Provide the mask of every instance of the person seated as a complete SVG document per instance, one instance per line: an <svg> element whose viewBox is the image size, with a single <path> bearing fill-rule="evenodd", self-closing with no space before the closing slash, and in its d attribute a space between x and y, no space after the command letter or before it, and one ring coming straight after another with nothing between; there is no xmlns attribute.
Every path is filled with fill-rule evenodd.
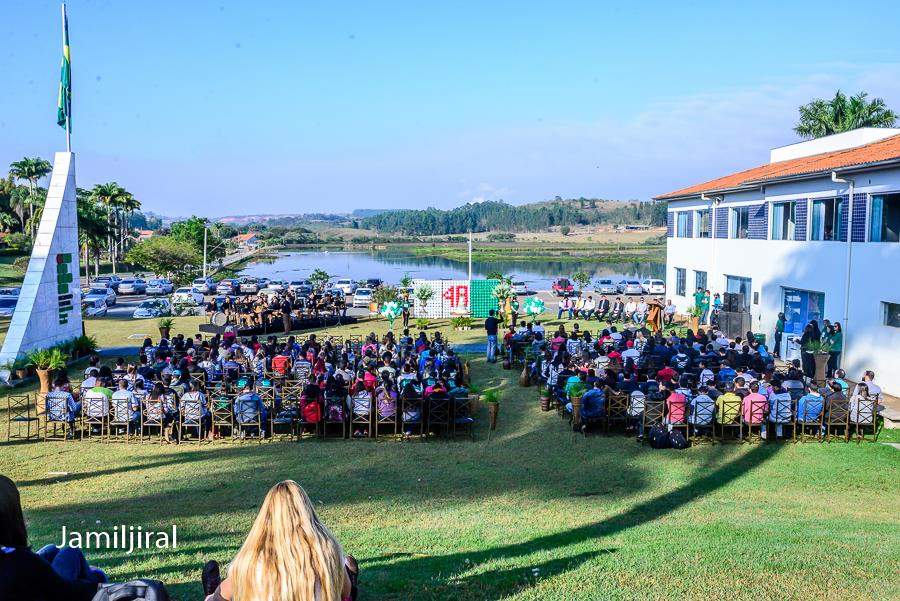
<svg viewBox="0 0 900 601"><path fill-rule="evenodd" d="M110 403L113 393L109 387L108 381L102 378L97 378L96 385L83 393L82 402L84 415L91 418L104 418L109 416L110 408Z"/></svg>
<svg viewBox="0 0 900 601"><path fill-rule="evenodd" d="M118 389L112 394L112 404L114 408L114 414L118 422L127 421L127 433L132 434L138 432L140 425L140 402L132 391L128 387L129 382L125 379L120 379L118 385Z"/></svg>
<svg viewBox="0 0 900 601"><path fill-rule="evenodd" d="M73 440L75 433L75 421L80 414L82 407L82 403L76 400L70 391L66 390L68 380L63 377L57 377L54 383L53 390L47 393L45 397L45 405L47 413L47 419L56 422L64 421L67 425L66 432L66 437Z"/></svg>
<svg viewBox="0 0 900 601"><path fill-rule="evenodd" d="M359 566L352 556L346 556L337 540L319 518L311 501L303 489L293 480L285 480L272 487L267 494L244 543L228 567L228 577L221 581L219 564L215 561L207 562L202 571L202 584L207 601L239 601L243 599L291 599L356 601Z"/></svg>
<svg viewBox="0 0 900 601"><path fill-rule="evenodd" d="M624 306L624 318L626 322L631 321L635 323L639 323L637 313L637 303L632 299L630 297Z"/></svg>
<svg viewBox="0 0 900 601"><path fill-rule="evenodd" d="M735 423L741 413L742 403L742 399L732 391L729 391L716 398L716 411L718 424L731 424Z"/></svg>
<svg viewBox="0 0 900 601"><path fill-rule="evenodd" d="M749 392L742 400L742 418L744 423L750 425L762 425L764 421L768 406L768 401L759 391L760 387L758 382L754 381L749 384L748 388Z"/></svg>
<svg viewBox="0 0 900 601"><path fill-rule="evenodd" d="M234 406L235 419L236 423L242 426L248 426L240 429L242 438L245 432L249 430L252 432L252 428L258 426L258 422L262 424L261 430L258 434L263 437L266 432L267 414L267 410L260 396L253 391L252 385L246 384L242 389L240 394L235 401Z"/></svg>
<svg viewBox="0 0 900 601"><path fill-rule="evenodd" d="M799 398L797 402L796 418L797 424L813 423L818 422L824 410L824 400L819 392L818 385L814 382L810 382L806 388L806 394Z"/></svg>
<svg viewBox="0 0 900 601"><path fill-rule="evenodd" d="M666 304L663 310L664 324L666 326L671 326L674 320L677 310L676 306L672 303L671 299L667 299Z"/></svg>
<svg viewBox="0 0 900 601"><path fill-rule="evenodd" d="M846 372L842 369L837 369L835 372L833 381L839 384L843 393L846 395L850 394L849 388L849 384L846 380Z"/></svg>
<svg viewBox="0 0 900 601"><path fill-rule="evenodd" d="M689 355L685 352L686 350L684 346L679 346L679 347L676 353L670 360L669 365L678 371L682 373L690 369L692 365L692 361Z"/></svg>
<svg viewBox="0 0 900 601"><path fill-rule="evenodd" d="M668 426L668 428L671 432L671 426L677 424L685 424L687 415L687 399L684 394L676 391L670 391L666 390L666 384L662 384L661 391L664 395L668 392L665 400L666 418L665 422Z"/></svg>
<svg viewBox="0 0 900 601"><path fill-rule="evenodd" d="M874 382L875 374L872 370L865 371L861 381L856 388L859 389L864 383L868 394L868 395L874 397L880 401L882 392L881 387ZM859 394L859 390L855 390L854 394Z"/></svg>
<svg viewBox="0 0 900 601"><path fill-rule="evenodd" d="M582 403L581 412L582 418L598 418L602 417L605 411L605 397L603 389L603 382L599 379L595 378L590 389L582 395Z"/></svg>
<svg viewBox="0 0 900 601"><path fill-rule="evenodd" d="M89 566L80 548L65 547L59 548L51 544L42 548L36 553L31 551L19 493L15 483L6 476L0 475L0 599L12 601L47 601L54 600L77 601L91 601L96 594L99 584L108 582L103 570Z"/></svg>
<svg viewBox="0 0 900 601"><path fill-rule="evenodd" d="M715 412L715 403L709 395L709 388L706 384L702 384L698 389L698 394L688 401L689 409L688 423L695 426L707 426L712 425Z"/></svg>

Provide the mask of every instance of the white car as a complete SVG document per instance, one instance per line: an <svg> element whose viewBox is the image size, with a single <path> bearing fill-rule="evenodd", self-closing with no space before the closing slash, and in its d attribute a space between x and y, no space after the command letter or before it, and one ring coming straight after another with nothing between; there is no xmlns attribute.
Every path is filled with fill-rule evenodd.
<svg viewBox="0 0 900 601"><path fill-rule="evenodd" d="M618 284L618 293L628 295L637 295L644 294L643 288L638 280L621 280Z"/></svg>
<svg viewBox="0 0 900 601"><path fill-rule="evenodd" d="M665 284L662 280L654 279L648 279L641 282L642 289L645 294L664 295L665 293Z"/></svg>
<svg viewBox="0 0 900 601"><path fill-rule="evenodd" d="M373 298L374 289L368 288L357 288L354 294L352 305L354 307L368 307Z"/></svg>
<svg viewBox="0 0 900 601"><path fill-rule="evenodd" d="M161 295L172 294L174 286L171 282L165 279L153 279L148 282L145 293L148 295Z"/></svg>
<svg viewBox="0 0 900 601"><path fill-rule="evenodd" d="M240 282L239 291L242 294L257 294L260 288L258 282L256 278L242 278Z"/></svg>
<svg viewBox="0 0 900 601"><path fill-rule="evenodd" d="M288 284L287 282L280 280L271 280L266 285L265 289L277 292L282 292L287 288Z"/></svg>
<svg viewBox="0 0 900 601"><path fill-rule="evenodd" d="M167 299L151 299L141 302L133 314L133 318L154 318L170 316L172 311L171 304Z"/></svg>
<svg viewBox="0 0 900 601"><path fill-rule="evenodd" d="M210 294L215 288L215 284L212 279L208 278L199 278L192 281L192 287L199 291L202 294Z"/></svg>
<svg viewBox="0 0 900 601"><path fill-rule="evenodd" d="M193 304L198 306L204 304L204 295L196 288L183 287L176 290L171 297L171 302L174 304Z"/></svg>
<svg viewBox="0 0 900 601"><path fill-rule="evenodd" d="M84 316L91 317L101 317L107 315L107 304L101 297L86 298L82 302L82 311Z"/></svg>
<svg viewBox="0 0 900 601"><path fill-rule="evenodd" d="M528 290L527 285L522 281L512 282L512 292L517 295L528 295Z"/></svg>
<svg viewBox="0 0 900 601"><path fill-rule="evenodd" d="M339 279L334 283L333 288L340 288L345 295L351 295L355 293L358 287L357 283L350 279Z"/></svg>
<svg viewBox="0 0 900 601"><path fill-rule="evenodd" d="M609 294L617 294L619 291L617 285L610 279L601 279L596 281L594 285L594 291L604 295Z"/></svg>
<svg viewBox="0 0 900 601"><path fill-rule="evenodd" d="M102 287L93 287L83 294L83 300L101 299L104 300L107 307L114 306L117 302L117 296L115 292L112 288Z"/></svg>

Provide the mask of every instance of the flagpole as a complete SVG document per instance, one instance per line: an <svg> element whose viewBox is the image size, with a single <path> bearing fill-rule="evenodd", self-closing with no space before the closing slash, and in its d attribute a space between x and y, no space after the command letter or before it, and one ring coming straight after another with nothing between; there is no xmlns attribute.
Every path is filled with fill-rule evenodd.
<svg viewBox="0 0 900 601"><path fill-rule="evenodd" d="M66 115L66 138L67 152L71 153L71 101L69 98L68 111ZM64 50L67 43L67 29L66 6L64 1L61 5L62 15L62 28L63 42ZM71 63L69 67L71 73Z"/></svg>

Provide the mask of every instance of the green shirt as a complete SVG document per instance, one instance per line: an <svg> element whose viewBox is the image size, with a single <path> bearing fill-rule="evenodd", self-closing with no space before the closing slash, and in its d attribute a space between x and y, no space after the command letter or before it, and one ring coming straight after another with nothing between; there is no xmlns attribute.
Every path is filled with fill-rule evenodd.
<svg viewBox="0 0 900 601"><path fill-rule="evenodd" d="M707 310L708 310L710 303L710 299L709 295L705 294L702 297L700 305L702 309Z"/></svg>
<svg viewBox="0 0 900 601"><path fill-rule="evenodd" d="M695 294L694 292L695 306L697 307L701 307L702 305L704 294L703 292L696 292Z"/></svg>
<svg viewBox="0 0 900 601"><path fill-rule="evenodd" d="M842 332L836 332L830 339L830 352L842 352L843 336Z"/></svg>

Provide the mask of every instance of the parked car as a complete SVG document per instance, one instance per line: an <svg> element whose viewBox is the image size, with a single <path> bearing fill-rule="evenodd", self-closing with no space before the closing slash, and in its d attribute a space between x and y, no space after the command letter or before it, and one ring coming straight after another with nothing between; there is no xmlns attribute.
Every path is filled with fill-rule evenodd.
<svg viewBox="0 0 900 601"><path fill-rule="evenodd" d="M171 303L166 299L149 299L140 303L133 314L133 318L157 318L171 315Z"/></svg>
<svg viewBox="0 0 900 601"><path fill-rule="evenodd" d="M265 289L274 291L279 292L284 291L288 286L287 282L280 280L271 280L266 284Z"/></svg>
<svg viewBox="0 0 900 601"><path fill-rule="evenodd" d="M353 280L349 279L339 279L335 282L334 287L342 289L345 295L350 295L354 294L358 286Z"/></svg>
<svg viewBox="0 0 900 601"><path fill-rule="evenodd" d="M176 290L171 297L171 302L174 304L185 304L204 305L204 296L198 289L191 287L192 288L184 287Z"/></svg>
<svg viewBox="0 0 900 601"><path fill-rule="evenodd" d="M107 305L103 298L97 297L90 297L92 298L85 297L82 301L82 314L87 317L101 317L107 315Z"/></svg>
<svg viewBox="0 0 900 601"><path fill-rule="evenodd" d="M210 278L199 278L192 281L192 287L197 289L201 294L208 294L212 293L215 289L216 285L215 281Z"/></svg>
<svg viewBox="0 0 900 601"><path fill-rule="evenodd" d="M216 294L221 295L229 296L237 292L238 285L236 281L232 279L223 279L216 287Z"/></svg>
<svg viewBox="0 0 900 601"><path fill-rule="evenodd" d="M8 287L4 288L0 288L0 296L9 296L18 297L20 294L21 288L17 287Z"/></svg>
<svg viewBox="0 0 900 601"><path fill-rule="evenodd" d="M291 282L288 286L288 290L292 292L297 293L301 287L307 285L307 280L296 280Z"/></svg>
<svg viewBox="0 0 900 601"><path fill-rule="evenodd" d="M161 279L153 279L148 282L145 291L148 296L153 295L165 295L172 292L171 287L167 285L165 280Z"/></svg>
<svg viewBox="0 0 900 601"><path fill-rule="evenodd" d="M354 294L352 304L353 307L368 307L370 302L372 302L374 290L370 288L357 288Z"/></svg>
<svg viewBox="0 0 900 601"><path fill-rule="evenodd" d="M313 290L313 286L309 280L300 280L291 283L289 289L293 291L297 294L304 295L309 295Z"/></svg>
<svg viewBox="0 0 900 601"><path fill-rule="evenodd" d="M594 291L601 294L618 294L618 288L616 284L610 279L600 279L595 282L594 287Z"/></svg>
<svg viewBox="0 0 900 601"><path fill-rule="evenodd" d="M517 295L528 295L528 290L527 285L522 281L512 282L512 292Z"/></svg>
<svg viewBox="0 0 900 601"><path fill-rule="evenodd" d="M346 296L344 290L341 288L333 286L326 289L324 292L325 295L332 296L336 298L343 298Z"/></svg>
<svg viewBox="0 0 900 601"><path fill-rule="evenodd" d="M256 294L259 292L260 288L257 278L243 278L240 280L239 291L242 294Z"/></svg>
<svg viewBox="0 0 900 601"><path fill-rule="evenodd" d="M621 280L618 284L618 293L628 295L639 295L644 293L643 289L639 281L635 280Z"/></svg>
<svg viewBox="0 0 900 601"><path fill-rule="evenodd" d="M121 295L133 295L146 294L147 288L147 282L142 279L128 279L122 281L119 285L117 293Z"/></svg>
<svg viewBox="0 0 900 601"><path fill-rule="evenodd" d="M365 281L365 287L368 288L375 289L381 287L383 284L383 280L379 278L370 278Z"/></svg>
<svg viewBox="0 0 900 601"><path fill-rule="evenodd" d="M91 284L92 287L105 286L112 288L117 293L119 293L119 286L124 280L117 275L109 275L105 276L97 276Z"/></svg>
<svg viewBox="0 0 900 601"><path fill-rule="evenodd" d="M414 287L402 287L402 286L398 288L398 296L402 299L404 295L408 295L408 298L411 300L415 298L415 291Z"/></svg>
<svg viewBox="0 0 900 601"><path fill-rule="evenodd" d="M553 282L551 290L557 296L571 295L574 291L574 287L571 281L566 278L559 278Z"/></svg>
<svg viewBox="0 0 900 601"><path fill-rule="evenodd" d="M8 296L0 297L0 317L12 317L16 307L18 299L17 297Z"/></svg>
<svg viewBox="0 0 900 601"><path fill-rule="evenodd" d="M88 292L83 295L83 299L104 299L106 307L113 306L117 303L117 296L114 290L108 287L92 287Z"/></svg>
<svg viewBox="0 0 900 601"><path fill-rule="evenodd" d="M665 284L662 280L654 279L647 279L641 283L643 294L665 295Z"/></svg>

